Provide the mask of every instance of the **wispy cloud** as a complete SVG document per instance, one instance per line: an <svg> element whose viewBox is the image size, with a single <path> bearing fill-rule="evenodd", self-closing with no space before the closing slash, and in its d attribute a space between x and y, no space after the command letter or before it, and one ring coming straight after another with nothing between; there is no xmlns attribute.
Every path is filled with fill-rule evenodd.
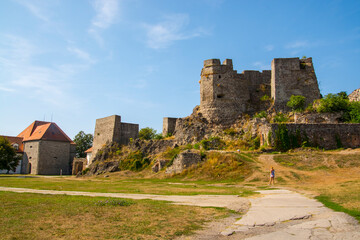
<svg viewBox="0 0 360 240"><path fill-rule="evenodd" d="M78 58L90 64L94 64L95 62L95 60L91 57L89 53L85 51L75 47L68 47L67 50L71 53L73 54Z"/></svg>
<svg viewBox="0 0 360 240"><path fill-rule="evenodd" d="M270 51L274 50L274 45L268 44L270 45L266 45L265 48L266 51Z"/></svg>
<svg viewBox="0 0 360 240"><path fill-rule="evenodd" d="M298 53L303 53L305 49L306 49L315 44L315 43L310 44L307 40L298 40L293 42L292 42L286 45L285 44L285 49L290 50L290 53L293 55L300 54Z"/></svg>
<svg viewBox="0 0 360 240"><path fill-rule="evenodd" d="M91 25L88 31L100 44L103 44L103 40L100 34L101 30L109 28L118 18L119 10L119 0L94 0L92 5L96 13L96 14L91 23Z"/></svg>
<svg viewBox="0 0 360 240"><path fill-rule="evenodd" d="M254 62L252 65L257 69L262 70L267 70L271 69L271 66L268 64L264 64L264 63L260 61L256 61L258 62Z"/></svg>
<svg viewBox="0 0 360 240"><path fill-rule="evenodd" d="M146 31L147 39L147 43L148 47L155 49L165 48L170 46L174 41L184 40L201 36L206 32L202 29L199 29L190 31L186 31L186 27L189 25L190 19L187 14L175 14L171 15L165 17L164 20L156 24L145 24L143 25Z"/></svg>
<svg viewBox="0 0 360 240"><path fill-rule="evenodd" d="M289 49L293 49L304 48L309 46L309 42L308 41L304 41L305 40L301 41L297 41L290 43L285 46L285 48Z"/></svg>
<svg viewBox="0 0 360 240"><path fill-rule="evenodd" d="M17 2L26 8L36 17L41 20L45 22L49 22L50 17L48 7L49 1L45 0L35 0L31 1L25 0L16 0L16 2Z"/></svg>
<svg viewBox="0 0 360 240"><path fill-rule="evenodd" d="M4 80L0 87L0 91L15 92L20 95L36 99L57 106L66 105L66 101L72 102L72 97L67 94L67 92L71 86L72 78L73 75L84 69L84 65L80 64L68 65L55 65L53 66L49 63L40 65L38 64L34 64L36 58L45 52L32 43L22 37L11 35L0 35L0 77Z"/></svg>

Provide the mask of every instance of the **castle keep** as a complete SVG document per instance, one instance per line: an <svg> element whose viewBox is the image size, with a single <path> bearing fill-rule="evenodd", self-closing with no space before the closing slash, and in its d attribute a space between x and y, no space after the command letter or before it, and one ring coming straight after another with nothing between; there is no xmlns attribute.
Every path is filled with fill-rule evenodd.
<svg viewBox="0 0 360 240"><path fill-rule="evenodd" d="M204 117L211 122L223 122L232 121L244 113L251 114L265 110L270 106L264 101L272 99L276 110L287 110L286 104L292 95L301 95L306 97L306 103L308 104L321 97L311 58L302 59L296 58L277 58L272 61L272 70L265 70L261 72L247 70L240 73L233 69L232 59L227 59L221 64L219 59L213 59L205 60L203 69L201 70L200 89L200 110Z"/></svg>

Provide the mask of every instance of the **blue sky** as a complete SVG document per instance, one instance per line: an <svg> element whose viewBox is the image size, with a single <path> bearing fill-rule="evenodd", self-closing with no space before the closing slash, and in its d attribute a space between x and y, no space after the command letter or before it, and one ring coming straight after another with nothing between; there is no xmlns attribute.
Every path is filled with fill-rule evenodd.
<svg viewBox="0 0 360 240"><path fill-rule="evenodd" d="M149 126L161 132L163 117L187 117L199 102L199 82L203 60L212 58L233 59L234 67L237 71L270 69L271 59L282 57L312 57L322 94L345 91L349 94L360 86L359 76L360 58L360 1L322 0L313 1L263 0L242 1L237 0L50 0L1 0L0 8L0 135L16 135L35 120L54 120L72 139L81 129L87 133L93 133L96 119L116 114L121 115L124 122L139 123L141 128Z"/></svg>

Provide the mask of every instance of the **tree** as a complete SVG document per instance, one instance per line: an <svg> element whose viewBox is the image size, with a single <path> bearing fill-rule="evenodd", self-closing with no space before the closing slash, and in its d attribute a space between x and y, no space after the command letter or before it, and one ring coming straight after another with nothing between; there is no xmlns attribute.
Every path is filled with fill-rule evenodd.
<svg viewBox="0 0 360 240"><path fill-rule="evenodd" d="M337 94L328 94L323 98L320 101L320 103L318 107L317 106L317 110L319 113L330 112L347 112L349 109L349 101L345 92L341 92Z"/></svg>
<svg viewBox="0 0 360 240"><path fill-rule="evenodd" d="M82 131L81 131L75 136L74 141L76 144L76 156L79 157L86 157L86 155L85 151L91 147L93 142L93 135L91 134L86 134Z"/></svg>
<svg viewBox="0 0 360 240"><path fill-rule="evenodd" d="M153 130L155 129L149 127L145 127L145 128L140 129L139 134L139 138L143 140L147 140L154 139L156 135L156 130Z"/></svg>
<svg viewBox="0 0 360 240"><path fill-rule="evenodd" d="M305 108L305 97L301 95L292 95L287 103L287 106L291 108L293 111L300 112L304 110Z"/></svg>
<svg viewBox="0 0 360 240"><path fill-rule="evenodd" d="M0 138L0 169L2 170L6 170L9 172L10 170L15 172L16 168L18 165L21 158L16 152L16 151L12 146L7 138L1 137Z"/></svg>

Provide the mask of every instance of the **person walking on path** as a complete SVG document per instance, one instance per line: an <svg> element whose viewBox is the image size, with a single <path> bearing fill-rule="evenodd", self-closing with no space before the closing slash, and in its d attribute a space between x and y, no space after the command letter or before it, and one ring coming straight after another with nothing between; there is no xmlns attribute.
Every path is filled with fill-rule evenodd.
<svg viewBox="0 0 360 240"><path fill-rule="evenodd" d="M275 175L275 171L273 167L271 167L270 176L269 186L270 185L272 184L273 186L275 182L274 181Z"/></svg>

